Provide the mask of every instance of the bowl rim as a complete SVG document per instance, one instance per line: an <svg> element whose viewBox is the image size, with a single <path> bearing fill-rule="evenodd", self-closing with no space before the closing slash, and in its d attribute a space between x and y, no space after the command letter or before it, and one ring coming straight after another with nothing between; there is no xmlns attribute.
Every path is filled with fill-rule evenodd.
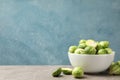
<svg viewBox="0 0 120 80"><path fill-rule="evenodd" d="M104 56L115 55L115 50L114 52L113 50L111 54L106 54L96 55L92 54L94 55L90 54L77 54L68 52L68 55L74 55L87 56Z"/></svg>

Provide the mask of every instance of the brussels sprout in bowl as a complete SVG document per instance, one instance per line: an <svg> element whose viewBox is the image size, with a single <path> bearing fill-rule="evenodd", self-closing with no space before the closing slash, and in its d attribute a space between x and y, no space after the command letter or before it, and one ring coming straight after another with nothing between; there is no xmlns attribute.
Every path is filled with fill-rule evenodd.
<svg viewBox="0 0 120 80"><path fill-rule="evenodd" d="M114 59L115 52L114 51L110 54L99 55L95 55L81 54L76 54L68 53L68 55L70 62L73 67L78 67L79 66L83 68L84 72L91 73L96 73L104 71L107 69L108 69L109 65L110 66Z"/></svg>

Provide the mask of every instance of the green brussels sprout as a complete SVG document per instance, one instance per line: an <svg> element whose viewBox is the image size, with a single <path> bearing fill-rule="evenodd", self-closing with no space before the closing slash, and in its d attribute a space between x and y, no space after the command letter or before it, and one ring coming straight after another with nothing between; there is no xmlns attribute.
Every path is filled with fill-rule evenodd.
<svg viewBox="0 0 120 80"><path fill-rule="evenodd" d="M69 52L71 53L75 53L74 52L77 48L77 46L70 46L69 48Z"/></svg>
<svg viewBox="0 0 120 80"><path fill-rule="evenodd" d="M75 67L72 72L72 75L76 78L82 78L84 74L84 72L82 68L80 67Z"/></svg>
<svg viewBox="0 0 120 80"><path fill-rule="evenodd" d="M80 48L76 49L74 53L79 54L84 54L86 52L84 51L86 50Z"/></svg>
<svg viewBox="0 0 120 80"><path fill-rule="evenodd" d="M117 61L116 64L120 66L120 61Z"/></svg>
<svg viewBox="0 0 120 80"><path fill-rule="evenodd" d="M94 47L88 46L85 48L85 53L88 54L95 54L96 53L96 49Z"/></svg>
<svg viewBox="0 0 120 80"><path fill-rule="evenodd" d="M110 54L113 52L111 48L105 48L105 49L109 55Z"/></svg>
<svg viewBox="0 0 120 80"><path fill-rule="evenodd" d="M98 50L97 54L101 55L102 54L107 54L107 51L105 49L102 49Z"/></svg>
<svg viewBox="0 0 120 80"><path fill-rule="evenodd" d="M111 74L120 75L120 65L117 65L115 64L111 66L109 70L109 74Z"/></svg>
<svg viewBox="0 0 120 80"><path fill-rule="evenodd" d="M79 44L84 43L86 43L86 40L83 39L79 41Z"/></svg>
<svg viewBox="0 0 120 80"><path fill-rule="evenodd" d="M86 46L86 44L84 43L82 43L78 45L78 48L80 48L84 49Z"/></svg>
<svg viewBox="0 0 120 80"><path fill-rule="evenodd" d="M59 77L62 71L62 70L63 69L59 68L51 74L53 75L51 76L55 77Z"/></svg>
<svg viewBox="0 0 120 80"><path fill-rule="evenodd" d="M108 48L109 46L109 41L100 41L99 44L104 48Z"/></svg>
<svg viewBox="0 0 120 80"><path fill-rule="evenodd" d="M112 62L110 66L111 67L115 65L115 62Z"/></svg>
<svg viewBox="0 0 120 80"><path fill-rule="evenodd" d="M70 68L62 68L62 70L63 74L67 75L71 75L72 73L72 69Z"/></svg>
<svg viewBox="0 0 120 80"><path fill-rule="evenodd" d="M101 45L102 44L98 43L96 48L97 50L104 49Z"/></svg>
<svg viewBox="0 0 120 80"><path fill-rule="evenodd" d="M115 63L116 62L112 62L108 69L105 71L110 71L110 68L114 67Z"/></svg>
<svg viewBox="0 0 120 80"><path fill-rule="evenodd" d="M87 40L86 43L86 45L89 46L96 48L97 46L97 42L94 42L96 41L89 39L91 40Z"/></svg>
<svg viewBox="0 0 120 80"><path fill-rule="evenodd" d="M88 53L90 51L91 47L89 46L88 46L85 48L85 52Z"/></svg>
<svg viewBox="0 0 120 80"><path fill-rule="evenodd" d="M109 68L109 74L120 75L120 61L116 61L118 62L112 62L112 63Z"/></svg>

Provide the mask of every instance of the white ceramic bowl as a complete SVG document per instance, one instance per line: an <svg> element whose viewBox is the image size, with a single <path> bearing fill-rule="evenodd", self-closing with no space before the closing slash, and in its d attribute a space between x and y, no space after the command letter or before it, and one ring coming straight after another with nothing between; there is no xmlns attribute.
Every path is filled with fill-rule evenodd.
<svg viewBox="0 0 120 80"><path fill-rule="evenodd" d="M68 55L70 62L73 67L75 67L79 66L83 68L84 72L89 73L96 73L104 71L109 67L114 59L115 52L114 52L110 54L97 55L93 55L81 54L76 54L68 53Z"/></svg>

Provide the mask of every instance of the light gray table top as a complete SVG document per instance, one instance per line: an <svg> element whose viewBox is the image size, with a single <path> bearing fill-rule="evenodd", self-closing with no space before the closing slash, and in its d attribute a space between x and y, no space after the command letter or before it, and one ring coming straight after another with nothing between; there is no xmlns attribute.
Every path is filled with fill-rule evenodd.
<svg viewBox="0 0 120 80"><path fill-rule="evenodd" d="M59 67L69 67L71 66L60 65L54 66L56 65L48 66L49 65L44 66L38 65L34 65L36 66L0 66L0 80L79 80L74 78L73 77L72 75L62 75L61 77L55 78L57 77L52 77L52 75L51 75L53 71L57 69ZM120 80L120 76L112 76L105 74L95 74L97 75L93 74L95 75L90 74L86 74L85 73L84 78L80 79L81 80Z"/></svg>

